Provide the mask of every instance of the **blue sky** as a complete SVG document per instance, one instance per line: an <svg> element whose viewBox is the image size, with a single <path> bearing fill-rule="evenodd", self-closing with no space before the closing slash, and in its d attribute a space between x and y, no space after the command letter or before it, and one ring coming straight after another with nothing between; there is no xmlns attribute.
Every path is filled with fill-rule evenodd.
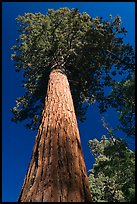
<svg viewBox="0 0 137 204"><path fill-rule="evenodd" d="M11 52L10 48L15 44L15 39L18 38L17 26L15 20L18 15L23 15L24 13L31 12L33 13L38 12L45 14L49 8L57 9L63 7L74 8L78 8L80 12L86 12L93 17L97 16L101 16L105 19L109 19L109 14L112 14L112 16L120 15L122 19L122 26L126 28L128 32L124 42L128 43L128 42L134 46L135 38L135 2L63 2L21 2L6 2L2 4L2 198L3 202L16 202L20 192L23 182L30 160L33 146L35 138L37 132L35 131L26 130L23 123L14 124L10 120L12 116L10 110L15 104L16 97L23 95L24 91L21 85L22 77L21 72L16 74L14 64L10 59ZM83 123L78 123L81 137L82 148L83 150L87 171L91 168L93 163L93 159L88 148L87 143L89 139L97 138L100 139L102 135L106 132L102 126L101 117L95 104L88 109L87 116L87 120ZM117 119L117 115L114 111L110 110L104 114L105 117L112 127L118 123ZM128 139L129 145L132 149L134 146L134 142L132 139ZM121 133L119 136L124 137Z"/></svg>

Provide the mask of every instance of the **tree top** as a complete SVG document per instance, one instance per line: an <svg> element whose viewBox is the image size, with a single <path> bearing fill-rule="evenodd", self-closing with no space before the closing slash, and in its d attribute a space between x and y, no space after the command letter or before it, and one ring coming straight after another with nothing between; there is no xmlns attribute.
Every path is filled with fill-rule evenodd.
<svg viewBox="0 0 137 204"><path fill-rule="evenodd" d="M14 116L12 120L15 122L24 120L28 118L32 122L26 125L33 129L40 123L42 110L44 103L45 95L45 91L47 87L49 74L54 60L61 56L63 59L63 67L67 76L69 81L77 117L82 121L84 117L88 104L98 101L100 105L100 109L103 111L104 107L101 101L104 97L104 86L111 86L116 82L113 78L114 71L118 73L122 71L128 73L128 77L134 70L134 52L132 46L123 43L123 34L125 35L127 31L121 27L121 19L119 15L114 18L111 15L109 20L103 20L102 17L97 17L93 18L85 12L81 13L76 9L61 8L57 10L49 9L45 15L40 13L26 13L22 16L18 16L16 19L19 29L20 34L18 39L16 39L16 44L12 48L14 51L12 55L12 60L14 60L17 72L23 69L24 80L23 81L23 86L25 89L25 94L17 99L16 106L12 110ZM114 69L112 74L112 68ZM86 105L82 105L86 102Z"/></svg>

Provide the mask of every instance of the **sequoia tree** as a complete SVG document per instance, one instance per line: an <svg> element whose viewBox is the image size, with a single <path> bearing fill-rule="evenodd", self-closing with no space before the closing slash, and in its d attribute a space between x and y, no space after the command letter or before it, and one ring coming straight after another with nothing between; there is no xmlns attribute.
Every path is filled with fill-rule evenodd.
<svg viewBox="0 0 137 204"><path fill-rule="evenodd" d="M61 202L65 201L72 202L76 201L85 202L90 202L91 198L83 155L82 152L80 139L76 117L83 122L88 105L97 101L102 112L105 108L105 103L104 87L113 85L115 81L111 75L111 70L115 69L119 71L123 70L127 75L131 75L129 70L134 70L133 61L134 63L134 53L132 48L129 44L125 45L123 42L122 33L126 33L125 29L120 27L121 17L110 18L110 21L104 20L100 17L91 18L87 13L81 13L76 9L62 8L56 11L49 9L46 15L39 13L26 13L16 19L19 24L19 32L21 33L16 43L13 47L14 52L11 57L15 61L16 71L20 71L22 67L24 76L23 85L25 89L25 95L16 99L16 107L12 108L14 122L21 121L27 119L26 127L33 129L39 129L34 146L31 160L22 188L18 201L21 202L48 201Z"/></svg>

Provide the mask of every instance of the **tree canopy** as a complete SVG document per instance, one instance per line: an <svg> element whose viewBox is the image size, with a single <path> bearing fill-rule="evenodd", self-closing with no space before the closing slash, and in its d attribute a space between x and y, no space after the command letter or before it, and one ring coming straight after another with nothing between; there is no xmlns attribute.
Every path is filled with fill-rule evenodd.
<svg viewBox="0 0 137 204"><path fill-rule="evenodd" d="M68 78L74 103L76 114L79 120L83 121L88 105L97 101L101 112L105 111L108 105L108 98L105 94L104 89L106 87L115 87L117 83L113 75L126 75L126 79L130 78L134 70L134 51L131 45L123 43L123 36L127 32L124 27L121 27L121 19L119 15L113 18L110 14L109 20L103 20L102 17L91 18L86 12L81 13L76 9L61 8L57 10L49 9L45 15L40 13L26 13L22 16L18 16L16 20L19 25L19 30L20 34L15 46L11 47L14 51L11 58L15 61L16 70L17 72L23 69L23 74L24 78L22 82L25 89L25 95L16 99L16 106L12 109L13 115L12 121L16 122L28 119L26 126L32 129L36 129L40 123L42 114L48 81L49 74L55 62L59 63L59 56L62 60L64 71Z"/></svg>
<svg viewBox="0 0 137 204"><path fill-rule="evenodd" d="M90 187L92 194L93 202L135 202L135 156L134 152L129 149L128 148L126 143L121 139L116 138L111 136L108 140L104 134L99 142L97 139L90 140L88 144L91 151L95 158L95 163L90 171L89 175L89 179Z"/></svg>

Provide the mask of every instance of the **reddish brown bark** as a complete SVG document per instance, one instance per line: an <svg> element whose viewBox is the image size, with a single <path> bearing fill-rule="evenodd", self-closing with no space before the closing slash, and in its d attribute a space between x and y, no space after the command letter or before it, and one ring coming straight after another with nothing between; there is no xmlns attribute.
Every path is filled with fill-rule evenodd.
<svg viewBox="0 0 137 204"><path fill-rule="evenodd" d="M43 111L43 115L42 122L39 128L34 147L30 164L23 184L21 193L18 201L21 202L68 202L87 202L91 201L91 197L88 182L88 178L86 174L86 170L83 156L81 146L80 138L74 108L69 85L66 75L62 73L60 69L56 69L51 72L48 86L47 95L45 101L45 107Z"/></svg>

